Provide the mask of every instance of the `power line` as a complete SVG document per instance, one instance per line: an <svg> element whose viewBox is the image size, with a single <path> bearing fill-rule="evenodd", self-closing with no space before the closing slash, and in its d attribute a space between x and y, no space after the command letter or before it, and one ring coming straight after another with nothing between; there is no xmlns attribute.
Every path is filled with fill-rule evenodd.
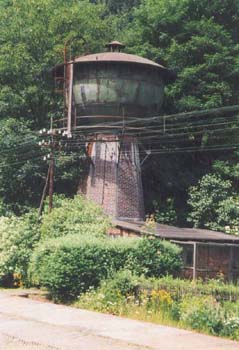
<svg viewBox="0 0 239 350"><path fill-rule="evenodd" d="M6 164L4 163L0 163L0 167L1 169L4 168L14 165L18 165L26 163L30 161L30 160L41 159L42 159L42 156L35 156L37 157L32 157L27 159L15 162L10 162Z"/></svg>
<svg viewBox="0 0 239 350"><path fill-rule="evenodd" d="M166 115L158 115L151 117L126 117L126 120L130 118L132 118L132 120L127 122L129 123L133 123L141 121L148 122L150 122L156 120L172 119L177 118L177 119L186 118L193 118L207 116L218 115L223 114L227 112L235 112L239 111L239 105L234 105L232 106L226 106L222 107L203 110L199 110L190 112L183 112L174 114ZM76 118L87 119L85 118L92 119L96 119L96 117L94 116L79 116ZM117 116L115 117L119 117L123 118L123 116ZM105 118L105 116L101 116L99 117ZM121 121L117 123L122 123L122 121Z"/></svg>
<svg viewBox="0 0 239 350"><path fill-rule="evenodd" d="M164 133L172 131L184 129L197 128L214 127L218 125L224 125L233 124L239 121L238 117L233 120L207 123L195 123L187 124L189 123L181 124L172 124L165 126L161 125L141 126L128 127L127 124L119 126L117 124L117 128L114 124L106 124L104 123L91 126L85 125L87 126L79 126L72 130L72 132L83 134L87 134L91 131L93 133L103 133L108 131L112 134L113 130L115 129L123 133L130 132L137 133L152 132L159 132ZM179 127L173 127L180 125Z"/></svg>

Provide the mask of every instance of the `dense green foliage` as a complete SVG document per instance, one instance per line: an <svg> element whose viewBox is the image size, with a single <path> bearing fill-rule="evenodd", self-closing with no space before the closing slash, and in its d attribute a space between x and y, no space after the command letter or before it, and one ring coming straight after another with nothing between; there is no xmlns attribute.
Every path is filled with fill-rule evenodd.
<svg viewBox="0 0 239 350"><path fill-rule="evenodd" d="M137 241L137 245L135 241L136 248L134 254L134 260L135 258L134 267L134 271L138 272L139 274L143 274L148 277L158 277L166 274L177 275L177 274L182 266L182 263L179 257L181 250L179 247L167 241L162 241L156 238L147 238Z"/></svg>
<svg viewBox="0 0 239 350"><path fill-rule="evenodd" d="M32 282L37 285L46 287L50 292L54 300L68 300L73 299L90 288L97 287L102 279L109 277L115 272L123 268L127 268L133 271L138 275L143 274L150 276L161 276L167 274L175 274L180 271L181 266L180 249L172 244L158 240L141 239L122 239L112 240L108 238L103 238L69 234L65 237L45 241L34 251L31 264L30 271Z"/></svg>
<svg viewBox="0 0 239 350"><path fill-rule="evenodd" d="M41 235L42 239L47 239L60 237L69 234L74 234L91 237L104 237L107 229L110 225L110 220L103 212L102 208L98 207L92 202L86 200L81 196L79 195L74 197L74 199L66 199L63 197L56 197L54 202L55 206L54 210L50 213L43 214L41 226Z"/></svg>
<svg viewBox="0 0 239 350"><path fill-rule="evenodd" d="M8 217L1 217L0 220L0 285L10 286L14 284L23 283L27 284L27 274L28 264L33 250L40 238L39 226L37 219L37 213L33 212L25 215L19 218L14 216Z"/></svg>
<svg viewBox="0 0 239 350"><path fill-rule="evenodd" d="M176 274L180 271L182 263L180 255L181 249L173 244L155 239L111 239L106 234L110 224L109 220L99 207L80 196L70 199L59 196L54 199L56 206L52 212L45 211L39 222L36 212L26 214L19 217L9 214L9 217L1 217L0 224L0 285L32 284L46 287L50 292L53 298L57 300L69 300L92 287L98 286L101 280L110 276L114 272L126 267L139 275L143 274L147 276L161 276L167 274Z"/></svg>
<svg viewBox="0 0 239 350"><path fill-rule="evenodd" d="M233 191L232 181L228 180L225 180L217 174L208 174L202 178L197 186L191 188L189 194L189 199L188 203L192 206L192 210L187 220L192 221L195 227L209 228L214 230L223 231L230 233L238 234L239 220L239 203L238 196Z"/></svg>
<svg viewBox="0 0 239 350"><path fill-rule="evenodd" d="M36 250L33 255L31 270L33 274L33 279L35 283L48 289L55 300L69 300L77 296L91 287L96 287L103 278L109 277L112 272L121 268L126 264L134 248L134 241L130 240L118 241L85 237L73 235L69 235L63 238L47 241Z"/></svg>
<svg viewBox="0 0 239 350"><path fill-rule="evenodd" d="M47 171L47 164L41 159L49 150L40 151L37 145L39 140L36 131L43 127L49 127L51 118L62 117L62 100L55 95L51 70L54 65L63 61L63 46L67 40L75 38L71 48L71 55L102 51L106 42L115 39L122 40L126 45L126 51L150 58L171 68L177 75L177 79L166 87L163 114L224 106L238 103L239 51L238 35L239 25L239 8L237 0L215 1L177 0L133 0L127 1L105 0L71 0L67 2L54 0L45 0L7 1L1 0L0 45L0 190L0 212L6 216L13 212L18 215L25 212L30 208L38 206ZM157 221L185 226L189 215L193 224L223 230L230 225L228 232L236 232L237 223L234 219L234 209L238 192L236 184L238 177L238 154L223 150L219 151L154 155L143 165L143 178L146 202L146 209L148 213L156 211ZM206 126L200 135L192 126L194 122L203 124L206 120L176 120L175 135L179 129L184 133L184 137L171 137L159 144L149 143L148 147L158 149L189 147L196 146L199 150L208 145L225 145L236 140L239 119L234 115L225 113L222 119L216 117L209 122L223 122L219 128L220 133L215 135L212 129L208 130ZM221 168L216 171L225 181L232 180L233 194L227 197L225 202L215 206L217 218L199 219L194 209L192 214L191 193L189 206L187 202L189 188L196 185L201 177L215 170L214 159ZM79 178L86 166L85 158L78 148L71 153L56 153L55 191L72 195L76 193ZM155 209L152 202L156 200L158 204ZM225 134L226 130L231 130L229 136ZM166 201L172 200L173 206Z"/></svg>
<svg viewBox="0 0 239 350"><path fill-rule="evenodd" d="M239 104L238 90L239 66L239 5L237 0L200 0L68 0L38 0L12 1L0 0L1 19L0 25L0 285L33 284L46 287L56 300L69 300L85 292L79 299L79 306L112 313L128 315L152 321L170 322L195 329L238 339L239 314L238 287L215 281L208 283L174 280L170 278L148 279L178 272L181 266L180 249L168 243L153 239L110 240L104 236L110 222L98 208L79 197L68 200L59 197L54 200L55 209L49 215L46 208L39 223L32 208L38 206L45 181L48 165L42 158L50 149L41 150L37 145L39 140L38 130L43 127L49 128L51 119L62 118L62 99L56 96L51 71L53 66L63 61L63 49L66 41L75 38L71 51L72 56L92 52L101 52L106 42L119 39L126 44L126 51L152 59L172 69L177 75L177 79L166 86L162 114L167 114ZM238 186L239 170L238 135L239 120L236 113L225 113L212 119L173 119L171 137L167 136L171 129L166 122L164 134L156 140L147 142L142 147L166 152L158 155L154 153L143 165L143 177L147 213L153 213L158 222L176 225L188 225L239 234L239 193ZM56 152L55 191L72 196L76 193L80 176L86 167L85 155L77 148L70 152L64 151ZM223 149L234 142L235 152ZM176 153L183 147L189 148L188 152ZM168 146L174 151L167 155ZM203 132L197 132L203 124ZM196 146L198 152L189 149Z"/></svg>
<svg viewBox="0 0 239 350"><path fill-rule="evenodd" d="M169 109L180 110L191 110L203 108L210 108L238 101L237 87L238 69L237 65L239 49L237 36L235 34L239 27L239 10L237 1L228 0L222 5L220 1L209 2L205 0L199 2L195 0L145 0L134 13L134 18L130 26L126 37L131 51L136 51L142 55L167 64L178 73L177 81L169 88L167 93L169 101L174 102L169 104Z"/></svg>
<svg viewBox="0 0 239 350"><path fill-rule="evenodd" d="M164 204L156 201L153 201L154 213L154 217L157 223L169 224L173 225L177 224L178 218L177 219L177 214L175 209L174 200L171 198L167 198Z"/></svg>
<svg viewBox="0 0 239 350"><path fill-rule="evenodd" d="M33 130L38 131L41 127L50 127L50 118L63 115L60 101L54 94L54 86L51 71L52 66L63 61L63 48L67 39L81 35L87 43L87 48L81 38L77 39L72 49L72 54L101 50L105 43L110 40L108 28L111 24L111 18L105 16L105 6L100 4L92 4L88 1L69 1L43 0L39 2L34 0L6 2L1 0L0 45L0 128L1 135L0 172L0 197L3 203L18 214L21 211L18 206L34 206L38 205L48 166L42 161L42 153L37 145L38 141ZM80 172L79 168L81 164L78 158L68 156L57 160L56 190L62 192L63 186L65 193L75 193Z"/></svg>
<svg viewBox="0 0 239 350"><path fill-rule="evenodd" d="M102 312L106 312L152 322L189 328L210 334L229 337L232 339L239 339L239 315L238 311L239 305L239 295L238 286L226 284L219 280L213 280L209 282L193 281L174 279L170 277L165 277L158 279L147 279L143 276L139 277L127 270L116 273L110 280L102 281L98 289L89 291L79 297L78 301L74 303L75 306Z"/></svg>

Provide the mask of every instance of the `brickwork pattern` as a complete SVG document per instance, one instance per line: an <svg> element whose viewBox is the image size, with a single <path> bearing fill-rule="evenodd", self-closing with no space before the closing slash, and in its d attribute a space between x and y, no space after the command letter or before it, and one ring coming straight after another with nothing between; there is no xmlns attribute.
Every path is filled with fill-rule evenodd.
<svg viewBox="0 0 239 350"><path fill-rule="evenodd" d="M117 204L117 213L119 218L132 218L140 220L140 219L144 218L143 191L142 186L141 174L139 156L138 147L137 143L133 140L125 140L125 142L121 144L120 156L119 160L117 189L118 193Z"/></svg>
<svg viewBox="0 0 239 350"><path fill-rule="evenodd" d="M117 142L112 142L112 139L106 139L106 142L94 142L92 150L92 163L94 163L90 165L90 170L89 175L87 180L86 193L86 197L96 202L97 204L102 205L107 214L115 217L116 213L116 190L117 168L118 150L118 146Z"/></svg>
<svg viewBox="0 0 239 350"><path fill-rule="evenodd" d="M91 164L86 185L86 197L94 201L102 206L107 214L115 218L130 218L139 220L144 218L143 192L142 186L138 148L137 144L134 139L128 138L119 143L117 136L101 135L101 142L94 142L92 149L91 159L93 164Z"/></svg>

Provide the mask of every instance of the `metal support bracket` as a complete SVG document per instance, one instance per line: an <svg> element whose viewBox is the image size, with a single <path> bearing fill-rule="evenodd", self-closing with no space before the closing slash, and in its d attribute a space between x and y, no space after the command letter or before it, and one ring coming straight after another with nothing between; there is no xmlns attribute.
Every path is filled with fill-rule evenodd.
<svg viewBox="0 0 239 350"><path fill-rule="evenodd" d="M141 160L140 166L142 166L147 159L148 159L152 152L150 151L152 150L145 150L146 155L142 161Z"/></svg>

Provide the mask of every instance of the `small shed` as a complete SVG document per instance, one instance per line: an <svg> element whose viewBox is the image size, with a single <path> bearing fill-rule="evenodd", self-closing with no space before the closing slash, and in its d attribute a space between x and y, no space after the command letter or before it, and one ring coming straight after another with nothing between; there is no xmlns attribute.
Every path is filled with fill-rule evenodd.
<svg viewBox="0 0 239 350"><path fill-rule="evenodd" d="M115 220L114 223L115 227L109 231L111 236L122 236L126 237L147 235L149 236L153 236L170 241L177 244L182 247L183 268L182 273L182 277L193 279L200 278L205 279L218 277L219 275L230 281L237 281L239 278L239 237L236 236L210 230L190 228L181 228L160 224L156 224L153 230L147 229L144 222L140 222Z"/></svg>

